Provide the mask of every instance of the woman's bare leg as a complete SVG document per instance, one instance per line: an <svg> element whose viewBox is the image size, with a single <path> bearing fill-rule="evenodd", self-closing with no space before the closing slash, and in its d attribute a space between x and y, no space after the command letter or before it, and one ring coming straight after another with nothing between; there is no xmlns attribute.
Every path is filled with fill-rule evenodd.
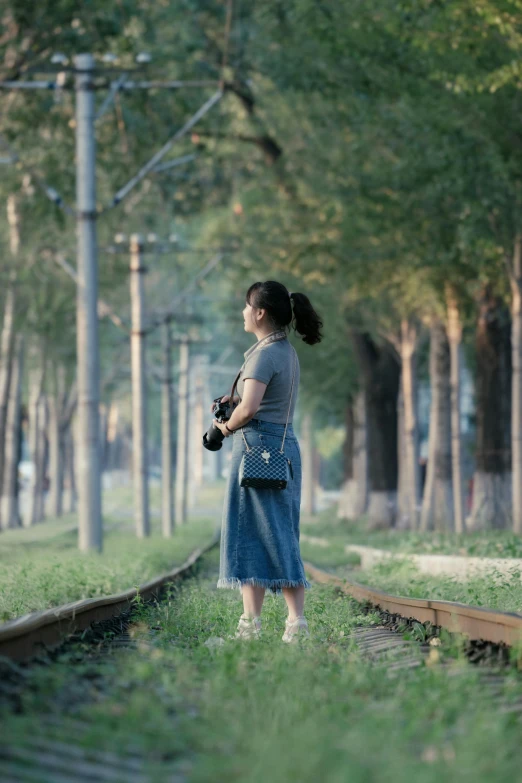
<svg viewBox="0 0 522 783"><path fill-rule="evenodd" d="M265 588L253 585L242 585L242 592L244 611L244 616L250 618L261 616L262 607L265 593Z"/></svg>
<svg viewBox="0 0 522 783"><path fill-rule="evenodd" d="M290 620L294 619L299 616L303 616L305 595L305 589L304 585L299 585L301 586L290 588L283 588L282 590L288 609L288 616Z"/></svg>

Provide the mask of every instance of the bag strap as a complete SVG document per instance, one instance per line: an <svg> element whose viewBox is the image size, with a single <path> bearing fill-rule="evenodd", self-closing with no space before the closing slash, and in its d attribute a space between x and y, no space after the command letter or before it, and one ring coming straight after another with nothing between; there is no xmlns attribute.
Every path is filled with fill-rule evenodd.
<svg viewBox="0 0 522 783"><path fill-rule="evenodd" d="M247 442L244 432L244 428L242 427L241 426L241 431L243 439L247 451L249 454L251 450Z"/></svg>
<svg viewBox="0 0 522 783"><path fill-rule="evenodd" d="M290 394L290 399L289 404L285 426L280 453L284 453L284 447L287 431L289 419L293 396L293 391L295 378L295 374L297 361L297 354L295 350L292 345L292 348L294 355L293 371L292 376L292 380Z"/></svg>

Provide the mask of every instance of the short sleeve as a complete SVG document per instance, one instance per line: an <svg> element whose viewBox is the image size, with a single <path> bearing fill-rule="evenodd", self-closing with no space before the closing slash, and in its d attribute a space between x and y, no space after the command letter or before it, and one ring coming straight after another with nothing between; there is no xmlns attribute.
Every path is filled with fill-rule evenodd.
<svg viewBox="0 0 522 783"><path fill-rule="evenodd" d="M247 360L242 375L243 380L250 378L257 380L268 385L275 373L274 363L269 351L263 349L254 352Z"/></svg>

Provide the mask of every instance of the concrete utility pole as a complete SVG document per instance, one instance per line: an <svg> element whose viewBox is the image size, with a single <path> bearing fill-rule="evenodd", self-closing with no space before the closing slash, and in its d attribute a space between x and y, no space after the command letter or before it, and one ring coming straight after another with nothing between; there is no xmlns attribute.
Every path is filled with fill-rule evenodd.
<svg viewBox="0 0 522 783"><path fill-rule="evenodd" d="M142 263L142 237L138 234L133 234L130 241L130 285L131 307L131 351L133 462L134 506L136 530L137 537L142 538L150 535L149 495L148 488L147 420L147 391L145 374L144 321L144 296L143 275L146 270Z"/></svg>
<svg viewBox="0 0 522 783"><path fill-rule="evenodd" d="M216 86L218 90L174 134L152 158L114 196L103 212L118 205L142 179L155 170L176 142L188 133L212 108L223 97L222 83L215 80L183 81L136 81L120 75L116 81L105 80L95 84L93 79L95 63L92 54L81 54L74 57L76 105L76 211L66 204L58 192L45 182L39 182L48 198L68 214L76 216L77 228L77 351L78 373L78 469L79 525L78 545L81 550L101 550L103 537L101 499L101 475L99 413L100 379L97 317L97 291L98 287L96 234L95 223L97 215L95 180L95 144L94 121L104 113L119 90L173 89ZM47 80L23 80L0 81L0 90L68 90L70 85ZM3 368L4 361L0 366L0 436L3 441L1 429L4 418L3 392L6 377ZM108 88L109 94L97 115L94 111L94 90ZM191 161L193 156L184 156L176 165ZM55 63L66 59L63 55L56 55ZM4 317L4 337L9 318ZM212 263L216 263L222 257L219 253ZM15 162L12 156L5 162ZM0 348L6 343L3 338Z"/></svg>
<svg viewBox="0 0 522 783"><path fill-rule="evenodd" d="M172 339L170 322L166 321L162 328L164 367L163 365L162 390L162 410L161 415L162 429L162 531L164 537L169 537L173 534L174 524L173 501L173 454L172 421L173 413L172 390L173 381L172 374Z"/></svg>
<svg viewBox="0 0 522 783"><path fill-rule="evenodd" d="M146 241L138 234L131 236L130 286L131 290L131 336L133 463L136 530L138 538L150 535L150 513L148 483L147 424L147 397L145 367L145 332L144 321L145 311L142 273L146 271L142 260L147 252L165 252L165 246L157 245L156 238ZM172 394L173 384L171 354L173 342L170 332L170 322L181 319L185 325L194 320L193 316L176 313L173 306L168 312L147 320L147 334L151 333L161 326L164 349L164 372L155 374L162 385L162 529L164 537L171 537L174 527L172 480L172 417L173 413ZM177 479L176 519L181 522L186 518L188 471L188 456L182 466L182 477ZM216 266L222 254L217 254L178 296L175 302L179 304L197 280L201 280ZM119 233L115 238L117 245L122 245L121 249L112 248L111 252L127 252L125 235ZM111 319L120 328L125 328L122 319L111 309ZM98 300L105 314L109 311L102 300ZM179 342L188 344L189 338L185 336ZM189 407L187 399L184 406L187 417ZM61 262L62 267L72 276L69 269ZM186 448L188 448L188 439L185 433ZM185 509L179 517L178 509Z"/></svg>
<svg viewBox="0 0 522 783"><path fill-rule="evenodd" d="M175 516L178 524L186 523L187 515L188 462L188 407L189 379L188 375L189 367L189 342L188 337L184 337L180 343L178 394L178 423L177 446L176 481Z"/></svg>
<svg viewBox="0 0 522 783"><path fill-rule="evenodd" d="M23 366L24 340L23 334L17 334L15 338L12 360L12 371L10 383L6 425L4 474L0 504L0 511L3 527L8 528L15 528L21 526L18 501L18 473L21 393Z"/></svg>
<svg viewBox="0 0 522 783"><path fill-rule="evenodd" d="M195 505L198 491L203 483L203 463L205 450L202 445L202 441L205 430L205 424L204 409L206 400L204 396L205 387L204 378L208 369L208 356L200 355L196 357L193 373L192 395L189 399L189 430L190 434L189 447L189 504L191 508Z"/></svg>
<svg viewBox="0 0 522 783"><path fill-rule="evenodd" d="M75 56L76 78L76 139L77 263L78 284L77 289L77 351L78 373L78 454L79 532L79 548L85 551L102 549L102 525L99 427L99 358L97 301L98 279L97 260L94 108L93 74L94 59L89 53Z"/></svg>
<svg viewBox="0 0 522 783"><path fill-rule="evenodd" d="M205 408L207 401L205 394L206 387L205 380L208 374L208 356L201 356L199 362L195 388L195 428L194 437L195 441L194 464L194 485L198 489L202 486L203 482L204 455L205 451L202 445L202 441L205 430Z"/></svg>

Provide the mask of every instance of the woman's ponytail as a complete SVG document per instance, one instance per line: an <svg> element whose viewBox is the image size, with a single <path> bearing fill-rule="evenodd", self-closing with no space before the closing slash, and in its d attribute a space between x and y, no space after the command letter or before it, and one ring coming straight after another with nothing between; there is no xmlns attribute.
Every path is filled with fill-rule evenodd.
<svg viewBox="0 0 522 783"><path fill-rule="evenodd" d="M292 293L291 298L293 305L293 325L296 332L301 335L304 342L310 345L318 344L322 340L321 330L323 323L320 317L313 307L309 299L305 294L299 293Z"/></svg>

